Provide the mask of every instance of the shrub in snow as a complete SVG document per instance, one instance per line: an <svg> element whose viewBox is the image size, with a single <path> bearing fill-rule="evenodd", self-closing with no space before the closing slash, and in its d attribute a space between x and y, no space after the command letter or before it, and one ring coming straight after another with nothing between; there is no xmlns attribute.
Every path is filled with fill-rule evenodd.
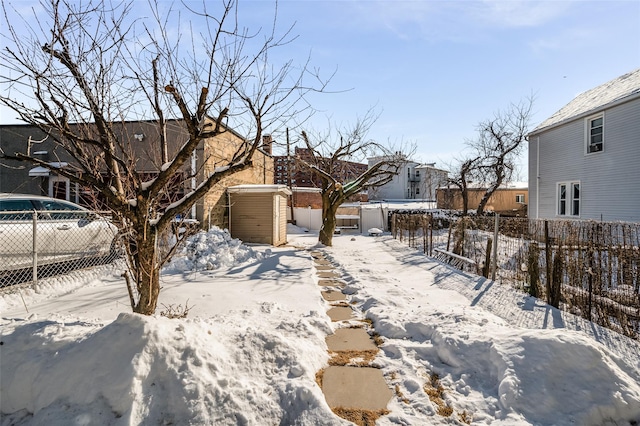
<svg viewBox="0 0 640 426"><path fill-rule="evenodd" d="M227 230L223 230L217 227L214 227L207 232L203 231L188 238L187 242L181 250L164 269L165 272L198 271L196 270L213 270L225 267L229 267L246 262L250 260L262 260L263 256L262 254L245 245L238 239L232 238Z"/></svg>

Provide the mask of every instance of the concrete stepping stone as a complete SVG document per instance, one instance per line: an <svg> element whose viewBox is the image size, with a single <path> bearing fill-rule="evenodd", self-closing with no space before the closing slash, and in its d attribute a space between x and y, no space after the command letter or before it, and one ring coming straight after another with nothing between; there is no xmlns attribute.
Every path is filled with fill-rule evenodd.
<svg viewBox="0 0 640 426"><path fill-rule="evenodd" d="M340 277L340 274L334 271L318 271L316 273L319 278L336 278Z"/></svg>
<svg viewBox="0 0 640 426"><path fill-rule="evenodd" d="M330 318L333 322L340 321L345 321L353 318L353 311L350 307L336 306L328 310L327 313Z"/></svg>
<svg viewBox="0 0 640 426"><path fill-rule="evenodd" d="M325 286L332 287L343 288L347 285L346 284L345 282L337 279L321 279L317 282L319 286Z"/></svg>
<svg viewBox="0 0 640 426"><path fill-rule="evenodd" d="M334 269L334 267L330 265L316 265L315 267L317 271L333 271Z"/></svg>
<svg viewBox="0 0 640 426"><path fill-rule="evenodd" d="M373 410L381 410L386 409L387 404L393 395L386 382L380 369L365 367L329 366L324 372L322 380L322 388L328 405L332 408L340 407L356 409Z"/></svg>
<svg viewBox="0 0 640 426"><path fill-rule="evenodd" d="M341 328L336 330L334 334L326 337L326 343L328 347L328 350L336 352L345 351L363 351L376 350L378 349L368 333L362 328Z"/></svg>
<svg viewBox="0 0 640 426"><path fill-rule="evenodd" d="M331 265L331 262L325 259L314 259L314 263L317 265Z"/></svg>
<svg viewBox="0 0 640 426"><path fill-rule="evenodd" d="M334 289L328 289L330 290L322 291L321 293L324 299L328 301L335 301L346 300L346 295L340 291L332 290Z"/></svg>

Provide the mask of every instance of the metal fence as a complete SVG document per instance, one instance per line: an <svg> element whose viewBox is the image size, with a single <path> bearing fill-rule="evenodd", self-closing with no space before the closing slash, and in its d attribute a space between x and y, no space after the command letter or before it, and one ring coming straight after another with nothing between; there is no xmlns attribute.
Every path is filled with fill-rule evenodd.
<svg viewBox="0 0 640 426"><path fill-rule="evenodd" d="M117 235L118 229L111 221L108 214L80 211L23 211L0 212L0 288L26 282L36 282L40 278L67 273L74 270L81 269L111 262L121 255L118 246Z"/></svg>
<svg viewBox="0 0 640 426"><path fill-rule="evenodd" d="M391 219L392 231L394 237L422 250L429 255L466 270L512 286L535 297L635 339L640 338L640 223L581 221L541 220L518 218L475 217L444 217L428 213L415 213L393 214Z"/></svg>

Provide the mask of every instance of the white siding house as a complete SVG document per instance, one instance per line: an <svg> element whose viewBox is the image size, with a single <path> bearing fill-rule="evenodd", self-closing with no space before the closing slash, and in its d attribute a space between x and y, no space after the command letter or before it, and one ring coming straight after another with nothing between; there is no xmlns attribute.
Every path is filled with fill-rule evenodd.
<svg viewBox="0 0 640 426"><path fill-rule="evenodd" d="M436 189L445 183L448 175L447 171L436 168L435 163L423 164L408 160L399 168L398 174L388 183L380 187L370 190L368 195L370 200L407 200L436 201ZM381 160L379 157L369 159L369 168Z"/></svg>
<svg viewBox="0 0 640 426"><path fill-rule="evenodd" d="M529 216L533 218L558 218L640 222L640 68L581 94L529 133Z"/></svg>

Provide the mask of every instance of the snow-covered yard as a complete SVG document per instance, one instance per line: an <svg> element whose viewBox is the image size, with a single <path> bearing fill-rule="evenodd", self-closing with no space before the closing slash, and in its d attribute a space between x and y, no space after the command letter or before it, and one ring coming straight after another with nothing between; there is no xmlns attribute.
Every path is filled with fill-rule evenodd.
<svg viewBox="0 0 640 426"><path fill-rule="evenodd" d="M338 266L348 284L345 290L361 318L369 318L383 342L375 364L381 367L388 383L397 395L388 405L390 414L381 418L377 424L462 424L463 419L475 424L514 425L637 424L640 420L640 344L490 281L449 269L388 236L335 235L333 247L317 247L317 236L291 226L288 247L246 246L217 229L197 238L186 255L177 258L163 271L159 310L189 306L187 319L149 318L131 314L124 283L115 266L75 273L41 283L36 291L26 289L1 297L0 394L3 425L135 425L139 424L248 425L328 425L349 424L332 413L315 381L315 373L327 365L328 357L324 338L337 326L329 320L307 248L318 248ZM444 388L444 400L454 410L451 418L438 415L423 386L437 373Z"/></svg>

